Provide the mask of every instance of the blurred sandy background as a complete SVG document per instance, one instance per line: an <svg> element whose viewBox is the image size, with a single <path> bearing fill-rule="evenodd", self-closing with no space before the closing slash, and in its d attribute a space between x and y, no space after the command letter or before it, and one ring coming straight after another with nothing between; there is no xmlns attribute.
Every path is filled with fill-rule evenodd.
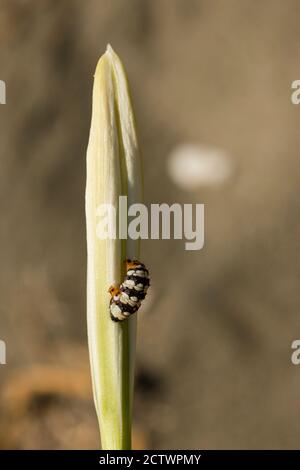
<svg viewBox="0 0 300 470"><path fill-rule="evenodd" d="M291 341L300 337L299 251L300 247L299 196L300 107L290 104L291 82L299 78L300 4L297 0L204 0L40 0L0 0L0 78L7 83L7 104L0 107L1 146L0 197L1 211L0 338L7 342L7 365L0 368L0 448L98 448L98 431L91 397L86 334L85 301L86 254L84 209L85 157L90 122L92 77L98 59L109 41L124 61L131 84L145 166L146 202L205 202L205 248L198 252L185 252L183 241L148 241L143 243L143 258L153 274L151 293L140 315L135 408L135 448L300 448L300 369L290 364ZM180 188L170 177L167 164L170 153L183 142L218 148L226 152L234 173L221 185Z"/></svg>

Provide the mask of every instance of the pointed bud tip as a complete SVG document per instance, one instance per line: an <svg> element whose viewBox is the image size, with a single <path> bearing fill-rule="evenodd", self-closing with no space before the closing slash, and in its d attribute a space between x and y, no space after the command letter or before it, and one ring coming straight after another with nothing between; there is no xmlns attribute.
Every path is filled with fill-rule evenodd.
<svg viewBox="0 0 300 470"><path fill-rule="evenodd" d="M119 59L117 55L111 45L108 42L105 53L101 55L98 61L94 75L95 78L97 74L98 75L99 75L101 70L102 70L102 66L105 66L113 63Z"/></svg>
<svg viewBox="0 0 300 470"><path fill-rule="evenodd" d="M108 43L106 48L106 52L109 53L114 53L114 51L110 43Z"/></svg>

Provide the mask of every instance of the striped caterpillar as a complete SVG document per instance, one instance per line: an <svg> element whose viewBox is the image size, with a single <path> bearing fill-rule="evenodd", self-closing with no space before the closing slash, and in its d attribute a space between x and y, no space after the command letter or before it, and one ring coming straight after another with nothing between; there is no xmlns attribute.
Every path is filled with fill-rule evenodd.
<svg viewBox="0 0 300 470"><path fill-rule="evenodd" d="M126 259L126 275L124 280L121 285L112 285L108 291L111 295L111 298L109 307L111 319L116 322L123 321L138 310L147 293L148 288L150 284L149 281L149 273L144 264L137 260L132 260Z"/></svg>

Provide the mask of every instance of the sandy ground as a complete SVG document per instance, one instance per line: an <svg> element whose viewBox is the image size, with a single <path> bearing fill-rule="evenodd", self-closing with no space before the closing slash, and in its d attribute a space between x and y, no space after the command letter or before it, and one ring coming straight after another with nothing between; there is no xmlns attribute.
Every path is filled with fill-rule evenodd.
<svg viewBox="0 0 300 470"><path fill-rule="evenodd" d="M144 160L147 202L205 202L205 248L198 252L186 252L182 241L145 241L142 256L152 272L152 289L140 315L135 413L135 446L153 448L299 448L300 418L300 369L290 364L291 341L300 337L299 295L299 191L300 107L290 104L291 82L300 78L298 55L300 6L299 1L201 0L62 1L0 0L0 78L7 83L7 104L0 108L1 144L0 201L1 206L0 337L7 342L8 364L0 369L1 401L0 444L1 448L97 448L98 442L97 425L91 398L86 339L85 298L86 255L84 209L85 157L89 127L92 79L95 65L109 41L125 62L132 88ZM231 159L235 175L221 187L183 191L170 180L166 164L169 153L181 142L197 142L225 150Z"/></svg>

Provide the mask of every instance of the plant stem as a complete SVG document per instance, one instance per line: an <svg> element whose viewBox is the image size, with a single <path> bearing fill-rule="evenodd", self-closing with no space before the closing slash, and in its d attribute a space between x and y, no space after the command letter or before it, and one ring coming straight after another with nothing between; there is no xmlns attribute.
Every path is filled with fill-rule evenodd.
<svg viewBox="0 0 300 470"><path fill-rule="evenodd" d="M101 58L97 66L94 80L92 118L87 157L86 209L88 265L87 274L87 311L89 347L94 399L100 428L102 449L131 449L131 431L136 331L136 315L120 323L115 323L110 319L108 289L111 284L122 282L124 275L124 262L126 258L139 258L140 241L115 238L100 239L97 233L99 221L99 207L104 204L109 204L115 209L118 221L119 211L119 196L128 196L128 205L142 201L142 166L137 141L135 122L125 72L120 60L109 45L106 52Z"/></svg>

